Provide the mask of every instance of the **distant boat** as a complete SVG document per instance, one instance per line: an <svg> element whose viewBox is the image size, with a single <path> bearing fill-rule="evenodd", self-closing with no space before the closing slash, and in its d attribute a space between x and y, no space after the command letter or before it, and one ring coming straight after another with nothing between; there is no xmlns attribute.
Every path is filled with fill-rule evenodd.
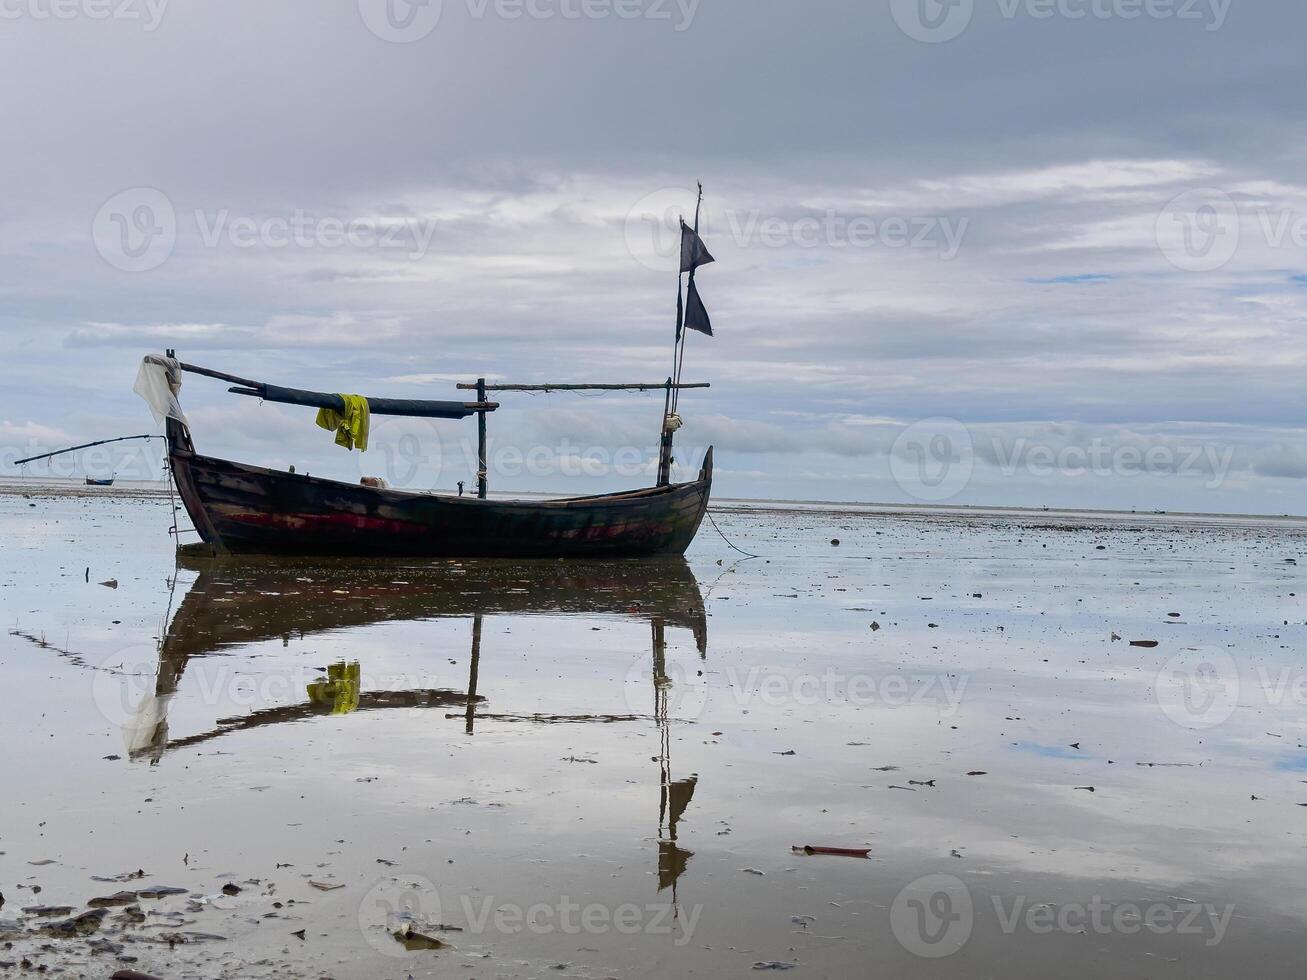
<svg viewBox="0 0 1307 980"><path fill-rule="evenodd" d="M99 479L88 477L85 480L85 485L90 486L112 486L114 483L114 478Z"/></svg>

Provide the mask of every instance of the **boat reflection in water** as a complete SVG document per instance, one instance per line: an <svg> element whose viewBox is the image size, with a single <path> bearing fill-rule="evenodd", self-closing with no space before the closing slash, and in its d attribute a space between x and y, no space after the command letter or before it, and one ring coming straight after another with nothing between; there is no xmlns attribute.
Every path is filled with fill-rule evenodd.
<svg viewBox="0 0 1307 980"><path fill-rule="evenodd" d="M588 562L483 560L417 565L382 560L342 562L267 558L181 559L182 567L199 573L175 612L162 640L153 692L138 708L128 733L130 758L158 763L166 753L243 731L327 715L393 709L443 709L433 720L460 719L467 734L474 734L478 720L551 724L652 721L660 728L659 890L675 886L693 854L677 845L677 826L693 796L698 776L675 778L671 766L668 704L674 685L667 671L667 628L691 630L701 659L707 654L707 624L703 598L697 580L682 557L656 560ZM471 653L465 689L368 690L358 662L327 664L322 678L308 685L302 702L267 707L216 721L211 729L176 739L168 735L168 708L192 659L263 641L296 638L383 623L450 618L471 619ZM651 714L601 715L566 713L514 713L496 710L479 691L484 680L480 649L484 618L497 615L614 616L648 621L651 635L650 694Z"/></svg>

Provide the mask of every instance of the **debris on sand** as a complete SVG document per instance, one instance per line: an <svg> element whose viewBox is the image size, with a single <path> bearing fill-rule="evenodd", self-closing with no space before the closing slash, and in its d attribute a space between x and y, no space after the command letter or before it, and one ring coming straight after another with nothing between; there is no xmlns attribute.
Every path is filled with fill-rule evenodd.
<svg viewBox="0 0 1307 980"><path fill-rule="evenodd" d="M188 889L171 886L151 886L138 892L139 898L154 899L175 895L188 894Z"/></svg>
<svg viewBox="0 0 1307 980"><path fill-rule="evenodd" d="M812 855L822 855L869 858L870 848L849 848L809 845L792 846L792 851Z"/></svg>
<svg viewBox="0 0 1307 980"><path fill-rule="evenodd" d="M142 868L134 872L127 872L112 876L102 876L94 875L90 877L92 881L107 883L119 883L143 878L147 876Z"/></svg>
<svg viewBox="0 0 1307 980"><path fill-rule="evenodd" d="M103 920L108 914L107 909L95 909L44 927L42 931L56 937L71 937L88 935L98 930Z"/></svg>
<svg viewBox="0 0 1307 980"><path fill-rule="evenodd" d="M111 895L92 899L87 903L90 908L107 908L132 905L137 899L137 893L132 891L121 891Z"/></svg>
<svg viewBox="0 0 1307 980"><path fill-rule="evenodd" d="M439 939L417 931L412 924L406 922L393 933L394 938L410 951L435 950L447 948L451 945Z"/></svg>

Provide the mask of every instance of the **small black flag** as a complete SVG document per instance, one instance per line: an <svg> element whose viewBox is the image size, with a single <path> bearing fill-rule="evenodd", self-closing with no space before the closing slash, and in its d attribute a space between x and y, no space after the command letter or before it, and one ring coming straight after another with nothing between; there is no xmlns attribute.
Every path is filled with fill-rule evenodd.
<svg viewBox="0 0 1307 980"><path fill-rule="evenodd" d="M698 267L715 261L696 231L692 229L681 220L681 254L680 273L691 272Z"/></svg>
<svg viewBox="0 0 1307 980"><path fill-rule="evenodd" d="M698 331L709 336L713 335L710 319L698 292L693 277L689 282L684 319L684 327Z"/></svg>

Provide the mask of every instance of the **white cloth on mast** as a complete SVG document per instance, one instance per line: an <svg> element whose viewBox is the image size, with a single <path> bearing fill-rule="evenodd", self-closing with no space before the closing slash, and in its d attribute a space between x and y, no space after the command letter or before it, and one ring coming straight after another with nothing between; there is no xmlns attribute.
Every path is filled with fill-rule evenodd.
<svg viewBox="0 0 1307 980"><path fill-rule="evenodd" d="M143 360L133 390L147 402L157 423L161 423L167 418L173 418L186 425L187 421L182 411L177 395L181 387L181 369L178 359L148 354Z"/></svg>

